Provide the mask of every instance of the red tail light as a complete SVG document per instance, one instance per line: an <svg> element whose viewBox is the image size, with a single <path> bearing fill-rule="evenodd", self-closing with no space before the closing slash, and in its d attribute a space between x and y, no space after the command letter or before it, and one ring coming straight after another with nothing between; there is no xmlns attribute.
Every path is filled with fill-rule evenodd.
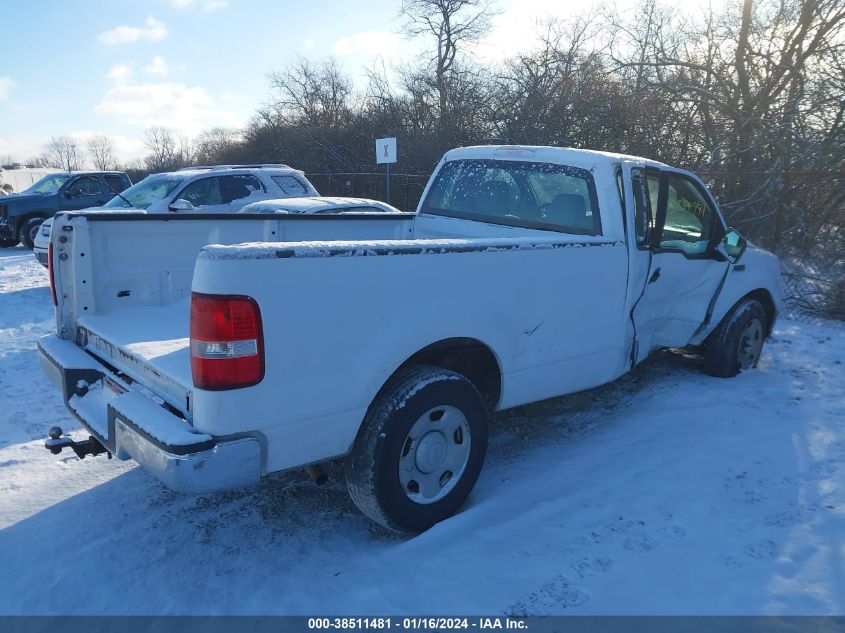
<svg viewBox="0 0 845 633"><path fill-rule="evenodd" d="M193 292L191 299L190 327L191 349L191 359L193 382L197 388L209 390L224 390L248 387L260 382L264 375L263 333L259 307L253 298L244 296L212 295Z"/></svg>
<svg viewBox="0 0 845 633"><path fill-rule="evenodd" d="M58 305L57 299L57 295L56 291L54 270L53 259L53 246L51 241L48 247L48 269L50 288L52 299L54 306Z"/></svg>

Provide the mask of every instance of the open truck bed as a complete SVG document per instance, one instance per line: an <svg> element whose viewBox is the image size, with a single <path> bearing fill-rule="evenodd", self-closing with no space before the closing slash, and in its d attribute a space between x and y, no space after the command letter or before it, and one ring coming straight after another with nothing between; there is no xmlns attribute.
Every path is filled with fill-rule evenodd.
<svg viewBox="0 0 845 633"><path fill-rule="evenodd" d="M190 419L191 413L190 397L192 384L189 348L189 302L187 298L164 306L137 307L111 314L83 316L78 323L78 340L84 349L111 365L127 378L145 385L149 390Z"/></svg>

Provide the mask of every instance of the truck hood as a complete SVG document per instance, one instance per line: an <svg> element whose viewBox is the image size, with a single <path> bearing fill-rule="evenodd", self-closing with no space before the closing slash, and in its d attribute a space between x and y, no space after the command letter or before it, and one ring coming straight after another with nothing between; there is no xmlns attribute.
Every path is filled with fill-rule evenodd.
<svg viewBox="0 0 845 633"><path fill-rule="evenodd" d="M19 215L28 211L33 210L51 209L55 208L54 200L58 194L17 194L0 199L0 203L8 206L9 214Z"/></svg>

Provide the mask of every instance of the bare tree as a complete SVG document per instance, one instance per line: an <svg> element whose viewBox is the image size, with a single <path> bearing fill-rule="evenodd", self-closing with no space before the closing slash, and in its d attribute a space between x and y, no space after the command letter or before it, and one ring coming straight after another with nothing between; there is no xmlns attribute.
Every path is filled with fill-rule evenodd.
<svg viewBox="0 0 845 633"><path fill-rule="evenodd" d="M445 129L450 110L450 81L454 78L459 51L482 38L490 31L492 19L497 13L493 0L403 0L399 14L404 18L403 31L408 37L427 36L433 39L433 46L429 59L433 76L433 85L437 93L439 108L438 112L441 130Z"/></svg>
<svg viewBox="0 0 845 633"><path fill-rule="evenodd" d="M270 82L278 95L273 107L278 117L314 128L325 127L336 127L348 122L352 95L352 81L343 74L335 59L331 58L315 63L300 57L293 66L281 72L274 72L269 75Z"/></svg>
<svg viewBox="0 0 845 633"><path fill-rule="evenodd" d="M110 170L114 168L116 163L114 152L114 146L112 140L107 136L102 134L93 136L88 139L87 146L89 155L94 167L100 170Z"/></svg>
<svg viewBox="0 0 845 633"><path fill-rule="evenodd" d="M195 158L199 163L210 164L230 161L227 157L238 147L240 140L240 136L239 131L218 127L205 130L195 139Z"/></svg>
<svg viewBox="0 0 845 633"><path fill-rule="evenodd" d="M77 141L71 137L65 136L60 136L51 138L47 145L47 156L51 166L70 171L75 171L81 169L84 164L84 154Z"/></svg>

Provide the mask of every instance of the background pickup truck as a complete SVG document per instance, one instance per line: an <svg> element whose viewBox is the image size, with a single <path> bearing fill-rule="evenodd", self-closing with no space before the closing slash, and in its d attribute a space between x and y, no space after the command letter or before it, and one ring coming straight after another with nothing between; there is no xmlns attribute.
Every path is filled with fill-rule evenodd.
<svg viewBox="0 0 845 633"><path fill-rule="evenodd" d="M132 183L124 172L98 171L87 171L85 172L60 172L47 175L27 189L18 194L0 199L0 247L10 247L22 242L26 248L32 249L40 224L60 211L74 210L102 206L119 193L130 187Z"/></svg>
<svg viewBox="0 0 845 633"><path fill-rule="evenodd" d="M416 214L220 216L79 212L57 215L51 237L50 268L58 332L39 342L42 365L92 438L77 443L55 428L46 445L56 453L69 446L82 455L107 451L120 459L135 459L174 490L200 492L250 485L267 473L313 465L343 456L348 489L357 506L369 517L394 530L416 533L453 514L470 494L485 458L489 412L598 386L623 375L658 347L701 346L705 371L724 378L754 367L780 308L779 261L728 229L705 185L691 173L641 158L559 148L490 146L454 149L443 157L426 188Z"/></svg>

